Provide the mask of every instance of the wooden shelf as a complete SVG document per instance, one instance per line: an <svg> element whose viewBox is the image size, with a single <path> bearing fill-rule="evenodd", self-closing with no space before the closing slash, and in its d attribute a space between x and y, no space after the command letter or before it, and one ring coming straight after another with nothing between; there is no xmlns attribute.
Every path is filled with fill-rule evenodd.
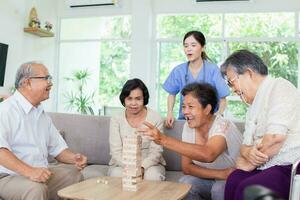
<svg viewBox="0 0 300 200"><path fill-rule="evenodd" d="M54 33L46 30L45 29L37 28L27 27L29 28L24 28L24 32L25 32L36 35L40 37L54 37Z"/></svg>

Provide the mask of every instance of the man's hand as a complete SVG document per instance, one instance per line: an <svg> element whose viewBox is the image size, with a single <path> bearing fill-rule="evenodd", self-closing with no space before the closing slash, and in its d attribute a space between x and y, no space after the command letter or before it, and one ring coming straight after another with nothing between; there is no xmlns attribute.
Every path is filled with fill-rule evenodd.
<svg viewBox="0 0 300 200"><path fill-rule="evenodd" d="M76 155L75 153L75 159L74 157L75 162L74 163L77 168L77 169L81 170L85 168L87 164L87 157L81 154L77 153Z"/></svg>
<svg viewBox="0 0 300 200"><path fill-rule="evenodd" d="M138 132L142 133L144 136L148 136L149 139L154 141L157 144L161 145L161 142L163 134L153 125L150 123L145 121L144 124L144 125L148 127L144 128L138 128L137 131Z"/></svg>
<svg viewBox="0 0 300 200"><path fill-rule="evenodd" d="M257 167L258 166L259 166L267 162L269 158L268 156L260 151L261 148L263 148L263 145L261 144L257 144L259 145L254 146L249 150L248 155L246 161L247 159L250 163L251 164Z"/></svg>
<svg viewBox="0 0 300 200"><path fill-rule="evenodd" d="M51 171L46 168L44 168L32 167L26 175L30 180L37 182L44 183L48 181L52 174Z"/></svg>

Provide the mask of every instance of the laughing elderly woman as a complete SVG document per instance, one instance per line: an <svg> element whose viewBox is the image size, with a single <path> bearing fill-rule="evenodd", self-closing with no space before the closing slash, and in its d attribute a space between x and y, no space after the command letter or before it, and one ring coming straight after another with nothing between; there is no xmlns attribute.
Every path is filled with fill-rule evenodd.
<svg viewBox="0 0 300 200"><path fill-rule="evenodd" d="M243 144L240 150L241 156L237 163L237 169L228 177L225 189L225 199L230 200L242 200L244 190L247 186L254 185L260 185L272 190L285 199L289 199L289 193L291 166L296 160L300 158L300 95L297 89L288 81L282 78L273 78L269 76L267 66L263 63L262 59L255 54L247 50L240 50L229 56L221 67L222 73L228 79L228 84L240 97L244 102L250 105L246 115L245 129L243 141Z"/></svg>
<svg viewBox="0 0 300 200"><path fill-rule="evenodd" d="M149 128L141 128L137 130L150 137L154 142L180 154L181 158L182 170L185 176L181 177L179 182L191 184L192 188L184 199L187 200L224 200L224 194L225 180L232 171L235 166L236 159L239 155L239 148L242 141L242 135L234 124L220 115L214 113L218 100L216 90L211 85L203 83L192 83L185 86L181 92L183 96L183 113L186 119L182 133L182 141L166 135L149 123L145 122L145 125Z"/></svg>

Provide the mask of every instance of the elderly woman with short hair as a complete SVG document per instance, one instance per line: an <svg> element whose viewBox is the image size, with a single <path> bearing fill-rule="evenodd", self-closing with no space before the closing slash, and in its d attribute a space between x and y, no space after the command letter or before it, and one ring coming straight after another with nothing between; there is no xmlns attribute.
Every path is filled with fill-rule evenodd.
<svg viewBox="0 0 300 200"><path fill-rule="evenodd" d="M139 79L135 78L129 80L125 83L119 96L121 104L125 107L125 110L112 117L110 123L110 134L109 138L111 159L109 163L110 167L109 166L108 176L113 176L122 177L122 169L123 165L122 156L123 138L128 135L135 135L136 129L142 126L145 120L149 121L155 125L158 129L163 130L163 119L154 111L147 106L149 99L149 93L147 88L143 82ZM149 180L156 180L160 181L165 180L165 161L162 156L163 148L147 138L147 137L142 136L142 171L144 179Z"/></svg>
<svg viewBox="0 0 300 200"><path fill-rule="evenodd" d="M242 139L242 135L234 124L220 115L213 114L218 102L216 89L209 84L201 83L192 83L185 86L181 92L183 96L183 113L186 119L182 133L182 142L176 139L166 135L149 123L144 123L149 127L137 129L152 139L157 143L171 150L181 154L181 159L182 169L185 175L179 179L180 182L187 183L193 186L185 198L187 200L222 200L224 196L225 181L235 166L236 159L239 155L239 149Z"/></svg>
<svg viewBox="0 0 300 200"><path fill-rule="evenodd" d="M273 78L268 75L268 69L260 57L253 53L247 50L240 50L229 56L221 67L222 73L227 78L228 84L236 94L237 93L244 102L250 105L246 115L245 130L243 137L243 144L240 150L241 156L237 163L237 169L228 177L225 190L225 200L242 200L244 191L247 186L254 185L261 185L272 190L285 199L289 199L289 190L291 169L291 165L300 158L300 95L296 87L286 80L282 78Z"/></svg>

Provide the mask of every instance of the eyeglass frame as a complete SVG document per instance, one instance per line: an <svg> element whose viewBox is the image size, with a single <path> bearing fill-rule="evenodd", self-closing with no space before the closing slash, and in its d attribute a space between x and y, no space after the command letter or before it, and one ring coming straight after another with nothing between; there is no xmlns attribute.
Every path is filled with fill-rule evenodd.
<svg viewBox="0 0 300 200"><path fill-rule="evenodd" d="M230 88L231 87L233 86L233 82L238 79L239 79L239 75L235 75L234 78L231 79L231 80L227 78L226 77L227 84Z"/></svg>
<svg viewBox="0 0 300 200"><path fill-rule="evenodd" d="M46 75L48 76L34 76L27 78L30 79L41 79L45 80L49 83L53 83L52 82L53 77L50 75Z"/></svg>

